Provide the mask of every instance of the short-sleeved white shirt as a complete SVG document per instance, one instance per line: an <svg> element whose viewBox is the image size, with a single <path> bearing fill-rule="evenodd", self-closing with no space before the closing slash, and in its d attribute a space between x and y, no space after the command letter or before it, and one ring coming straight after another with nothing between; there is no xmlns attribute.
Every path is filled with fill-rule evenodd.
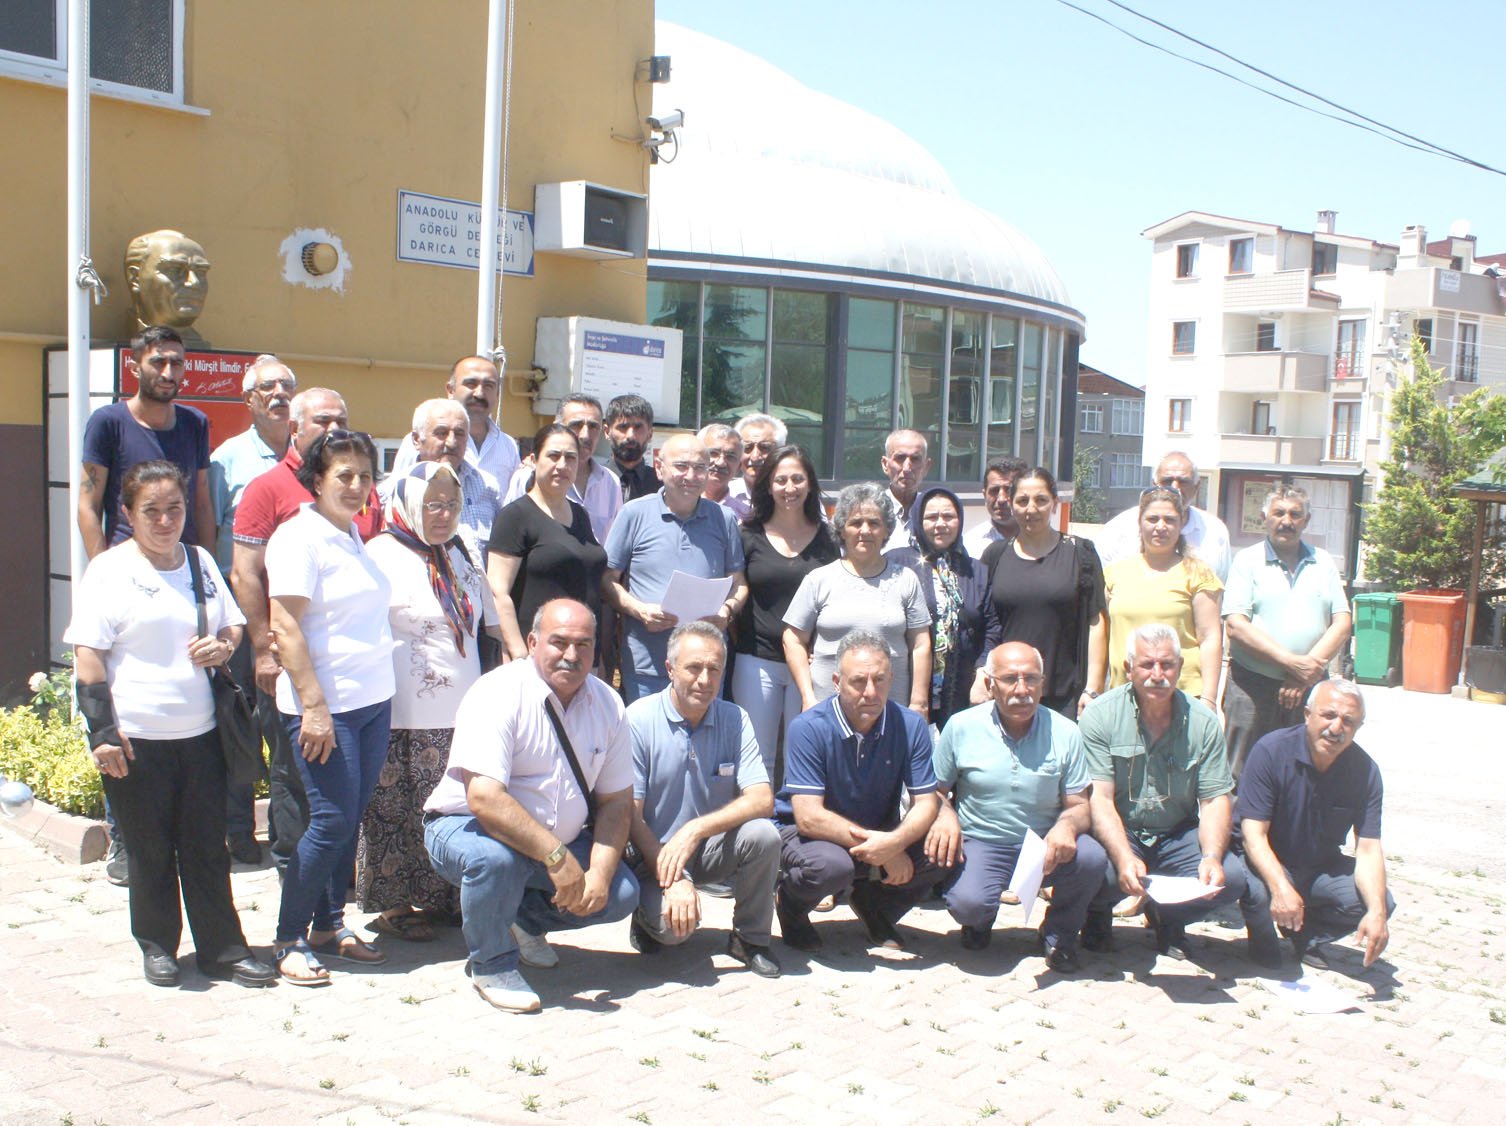
<svg viewBox="0 0 1506 1126"><path fill-rule="evenodd" d="M268 597L295 596L310 600L300 625L317 678L331 713L348 712L390 699L395 689L392 659L393 640L384 610L390 599L390 583L368 555L354 529L342 531L307 504L277 528L267 542L265 561ZM279 674L276 689L277 706L282 713L303 715L303 706L286 671Z"/></svg>
<svg viewBox="0 0 1506 1126"><path fill-rule="evenodd" d="M192 665L186 649L198 632L196 601L187 557L175 571L158 571L140 552L134 541L125 541L92 559L81 581L73 605L73 616L63 639L68 643L105 651L105 664L119 728L128 737L163 740L187 738L205 733L215 726L213 698L205 670ZM200 547L190 547L198 552L205 587L207 628L210 634L246 621L210 555Z"/></svg>
<svg viewBox="0 0 1506 1126"><path fill-rule="evenodd" d="M547 698L560 716L591 792L599 795L630 789L634 782L631 736L620 696L594 676L588 677L567 707L563 707L530 658L514 661L481 677L465 695L456 718L446 774L425 803L425 811L444 814L469 814L464 778L467 772L499 781L530 817L550 830L562 843L574 840L584 825L589 810L543 705Z"/></svg>
<svg viewBox="0 0 1506 1126"><path fill-rule="evenodd" d="M430 580L427 563L418 553L384 533L365 545L367 553L392 585L388 617L394 644L392 659L395 682L391 726L395 729L451 729L462 697L481 674L476 637L482 626L498 624L498 613L490 587L481 572L453 545L447 553L458 584L470 598L473 611L473 625L463 658L455 645L454 635Z"/></svg>

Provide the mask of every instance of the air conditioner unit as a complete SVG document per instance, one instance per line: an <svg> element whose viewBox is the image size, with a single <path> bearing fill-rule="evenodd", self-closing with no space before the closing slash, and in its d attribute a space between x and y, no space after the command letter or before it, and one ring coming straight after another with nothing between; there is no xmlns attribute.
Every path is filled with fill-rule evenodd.
<svg viewBox="0 0 1506 1126"><path fill-rule="evenodd" d="M535 189L534 251L590 258L641 258L646 256L647 220L647 199L644 195L583 181L538 184Z"/></svg>

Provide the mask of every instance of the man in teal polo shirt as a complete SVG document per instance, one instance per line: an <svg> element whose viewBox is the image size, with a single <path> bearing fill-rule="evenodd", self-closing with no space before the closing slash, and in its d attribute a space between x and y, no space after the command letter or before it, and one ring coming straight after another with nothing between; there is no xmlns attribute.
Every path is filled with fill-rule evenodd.
<svg viewBox="0 0 1506 1126"><path fill-rule="evenodd" d="M1079 969L1076 946L1090 902L1104 881L1105 854L1089 833L1091 781L1077 725L1039 704L1044 684L1042 655L1030 645L1011 641L992 650L983 669L991 700L956 714L947 724L933 758L943 804L926 840L926 856L934 863L957 872L945 886L944 902L962 928L961 943L965 949L980 950L989 943L1002 892L1013 876L1026 835L1031 830L1046 840L1045 881L1055 891L1039 932L1040 949L1050 969L1067 974Z"/></svg>
<svg viewBox="0 0 1506 1126"><path fill-rule="evenodd" d="M1231 566L1222 609L1230 640L1230 667L1224 702L1226 743L1233 773L1237 780L1253 745L1268 732L1303 722L1303 703L1312 686L1325 677L1328 664L1350 639L1352 619L1337 565L1329 553L1304 542L1302 536L1311 518L1307 492L1293 485L1277 485L1263 507L1266 539L1239 552Z"/></svg>
<svg viewBox="0 0 1506 1126"><path fill-rule="evenodd" d="M762 977L779 977L780 967L769 952L775 888L780 866L781 839L772 821L773 795L751 721L743 709L719 697L728 652L722 633L711 623L695 621L678 625L668 640L669 688L631 703L626 712L633 747L635 815L629 836L639 855L640 901L629 930L632 945L643 955L686 941L698 926L701 913L697 884L727 883L734 899L733 926L726 952Z"/></svg>
<svg viewBox="0 0 1506 1126"><path fill-rule="evenodd" d="M1118 880L1108 878L1090 911L1082 938L1085 949L1112 949L1111 906L1121 895L1142 897L1161 953L1186 952L1185 925L1244 895L1247 879L1240 858L1228 853L1232 823L1232 779L1228 767L1222 731L1213 710L1176 688L1182 662L1179 638L1172 628L1156 622L1136 629L1129 640L1126 663L1127 683L1099 697L1085 709L1079 724L1094 785L1091 805L1094 834L1103 846ZM1147 894L1146 877L1159 875L1196 878L1210 890L1206 897L1163 907Z"/></svg>

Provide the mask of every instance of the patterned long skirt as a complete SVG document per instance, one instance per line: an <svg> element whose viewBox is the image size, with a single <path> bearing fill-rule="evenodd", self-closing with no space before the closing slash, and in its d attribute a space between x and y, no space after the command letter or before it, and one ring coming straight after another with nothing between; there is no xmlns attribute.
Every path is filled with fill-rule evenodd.
<svg viewBox="0 0 1506 1126"><path fill-rule="evenodd" d="M422 806L446 771L453 729L392 729L387 758L362 822L356 856L356 898L361 911L378 912L410 905L418 909L457 914L459 909L459 892L433 870L423 841Z"/></svg>

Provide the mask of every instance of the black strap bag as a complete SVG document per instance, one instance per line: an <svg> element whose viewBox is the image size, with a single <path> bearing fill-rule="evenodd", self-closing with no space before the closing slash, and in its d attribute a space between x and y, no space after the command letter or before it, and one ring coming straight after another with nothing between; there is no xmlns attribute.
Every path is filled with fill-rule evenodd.
<svg viewBox="0 0 1506 1126"><path fill-rule="evenodd" d="M253 708L243 690L224 667L206 668L212 689L217 727L229 782L234 785L252 785L266 777L263 743ZM208 635L204 584L197 547L185 544L197 608L199 637Z"/></svg>

